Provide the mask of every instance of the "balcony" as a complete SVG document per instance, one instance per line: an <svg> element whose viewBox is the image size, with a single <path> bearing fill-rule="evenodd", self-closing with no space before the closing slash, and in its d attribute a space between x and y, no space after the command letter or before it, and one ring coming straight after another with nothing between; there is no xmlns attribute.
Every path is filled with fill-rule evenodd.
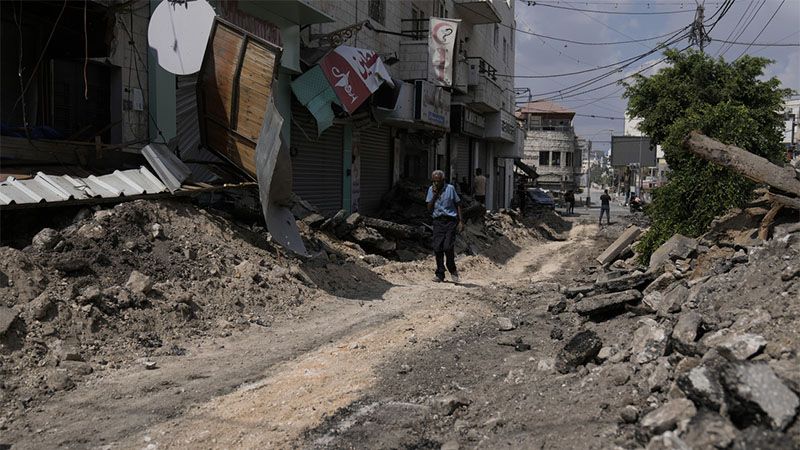
<svg viewBox="0 0 800 450"><path fill-rule="evenodd" d="M495 7L492 0L454 0L455 9L461 19L467 22L474 24L479 24L500 23L502 20L499 13Z"/></svg>
<svg viewBox="0 0 800 450"><path fill-rule="evenodd" d="M470 96L465 100L467 105L479 112L486 113L499 112L502 108L503 92L502 88L493 81L488 78L480 75L476 85L468 87Z"/></svg>

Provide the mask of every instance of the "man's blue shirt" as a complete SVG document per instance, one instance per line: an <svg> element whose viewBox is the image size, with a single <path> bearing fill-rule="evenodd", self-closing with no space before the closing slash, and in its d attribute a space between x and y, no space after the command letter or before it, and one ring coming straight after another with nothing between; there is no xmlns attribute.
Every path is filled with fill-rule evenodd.
<svg viewBox="0 0 800 450"><path fill-rule="evenodd" d="M452 184L445 184L443 192L435 202L432 214L434 218L442 216L458 217L457 209L456 205L461 202L461 200ZM434 196L432 186L428 188L426 203L430 203L433 199Z"/></svg>

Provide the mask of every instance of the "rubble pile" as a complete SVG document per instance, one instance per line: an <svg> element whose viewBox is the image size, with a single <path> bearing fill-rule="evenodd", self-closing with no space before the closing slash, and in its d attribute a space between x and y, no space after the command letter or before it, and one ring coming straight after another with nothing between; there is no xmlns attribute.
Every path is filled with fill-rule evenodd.
<svg viewBox="0 0 800 450"><path fill-rule="evenodd" d="M59 229L44 228L22 249L0 246L0 386L1 422L18 414L54 392L74 387L76 383L93 377L93 373L146 362L138 359L161 355L181 356L191 352L198 338L223 336L250 326L268 327L278 315L292 314L311 298L312 283L294 260L286 259L265 239L263 230L251 230L191 205L174 201L133 201L107 209L81 210L69 226Z"/></svg>
<svg viewBox="0 0 800 450"><path fill-rule="evenodd" d="M301 231L308 241L312 253L344 253L368 261L373 266L381 265L391 260L405 262L423 259L431 255L432 230L430 214L425 204L424 187L402 180L396 184L384 199L385 209L375 217L340 210L332 215L324 216L311 205L298 197L294 196L292 211L301 224ZM566 230L567 224L556 212L546 210L522 218L517 211L505 209L495 212L489 211L469 196L463 195L464 205L462 211L466 220L464 231L457 236L455 249L457 254L493 256L514 251L510 248L533 240L560 239L560 234Z"/></svg>
<svg viewBox="0 0 800 450"><path fill-rule="evenodd" d="M555 361L555 369L562 373L584 370L616 382L622 391L633 389L633 400L617 412L621 430L649 449L720 448L798 448L800 442L800 359L797 354L800 343L800 224L791 213L776 218L771 240L759 239L759 226L768 210L756 202L742 210L735 210L715 221L708 233L696 239L675 235L653 254L647 266L639 266L632 248L640 230L632 225L598 259L600 265L591 269L594 279L585 276L576 280L584 283L562 288L566 304L549 312L563 320L575 319L581 331L565 342ZM626 325L637 319L631 335L612 331Z"/></svg>

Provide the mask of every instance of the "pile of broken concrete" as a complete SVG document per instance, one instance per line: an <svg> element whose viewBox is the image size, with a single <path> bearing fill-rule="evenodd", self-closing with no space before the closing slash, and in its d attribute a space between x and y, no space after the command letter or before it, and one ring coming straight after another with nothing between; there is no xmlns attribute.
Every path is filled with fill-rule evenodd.
<svg viewBox="0 0 800 450"><path fill-rule="evenodd" d="M632 385L643 401L627 405L618 412L619 424L649 449L734 448L800 448L800 425L797 417L800 405L800 361L797 354L800 343L800 224L794 221L775 226L772 239L766 241L758 238L756 211L737 210L715 221L710 232L696 239L675 235L653 254L647 267L639 266L632 245L642 230L632 225L598 259L595 282L564 289L567 300L551 306L551 313L578 315L583 330L567 341L556 358L556 368L561 374L583 369L584 364L618 382L618 386ZM606 343L595 330L614 329L615 321L639 318L632 334L621 331L603 334Z"/></svg>

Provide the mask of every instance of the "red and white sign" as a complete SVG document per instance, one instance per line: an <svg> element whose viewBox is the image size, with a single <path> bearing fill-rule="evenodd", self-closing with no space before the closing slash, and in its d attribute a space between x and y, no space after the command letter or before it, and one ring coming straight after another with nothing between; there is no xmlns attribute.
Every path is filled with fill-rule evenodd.
<svg viewBox="0 0 800 450"><path fill-rule="evenodd" d="M428 44L429 54L429 61L428 80L438 86L451 87L453 82L452 75L452 66L453 56L458 24L461 20L435 18L431 17L429 26L430 28Z"/></svg>
<svg viewBox="0 0 800 450"><path fill-rule="evenodd" d="M346 46L340 46L330 52L321 60L320 65L326 78L331 85L346 111L352 114L371 94L375 92L382 83L386 82L394 86L389 73L377 53L373 51Z"/></svg>

